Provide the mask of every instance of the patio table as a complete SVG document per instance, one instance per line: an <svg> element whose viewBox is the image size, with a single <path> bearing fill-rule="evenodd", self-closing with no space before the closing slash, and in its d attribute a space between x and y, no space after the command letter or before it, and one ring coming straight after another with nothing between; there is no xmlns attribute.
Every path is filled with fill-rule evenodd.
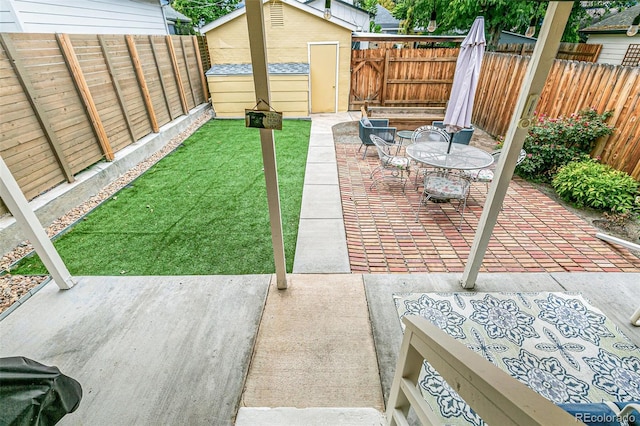
<svg viewBox="0 0 640 426"><path fill-rule="evenodd" d="M422 142L412 144L406 147L406 154L411 158L416 161L433 167L445 169L452 169L469 170L486 168L492 164L494 160L491 154L478 148L466 145L452 143L449 154L447 151L450 145L448 142Z"/></svg>

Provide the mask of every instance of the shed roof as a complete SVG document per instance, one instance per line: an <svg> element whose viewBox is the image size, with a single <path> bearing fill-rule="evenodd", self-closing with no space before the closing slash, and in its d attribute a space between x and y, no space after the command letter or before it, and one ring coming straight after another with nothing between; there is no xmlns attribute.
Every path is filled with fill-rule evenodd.
<svg viewBox="0 0 640 426"><path fill-rule="evenodd" d="M595 23L579 31L586 33L625 33L636 16L640 15L640 4L638 4L606 17Z"/></svg>
<svg viewBox="0 0 640 426"><path fill-rule="evenodd" d="M205 33L223 25L232 20L245 14L246 14L246 7L240 7L232 12L217 19L202 27L201 33ZM313 7L300 2L296 0L278 0L281 2L324 20L323 16L323 12ZM356 25L334 17L327 21L351 31L355 31L357 29ZM263 4L267 2L271 0L263 0Z"/></svg>
<svg viewBox="0 0 640 426"><path fill-rule="evenodd" d="M248 75L253 73L251 64L214 64L206 73L206 75L214 76L215 75ZM296 74L308 75L310 69L308 63L272 63L268 65L268 72L273 75Z"/></svg>

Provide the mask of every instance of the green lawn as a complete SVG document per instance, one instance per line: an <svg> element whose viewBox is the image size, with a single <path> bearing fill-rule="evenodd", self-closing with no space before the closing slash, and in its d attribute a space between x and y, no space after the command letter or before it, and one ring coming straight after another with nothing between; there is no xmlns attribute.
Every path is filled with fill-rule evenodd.
<svg viewBox="0 0 640 426"><path fill-rule="evenodd" d="M212 120L204 125L172 153L88 215L68 232L54 242L72 275L173 275L274 273L274 267L259 130L246 128L241 120ZM283 228L288 272L292 269L299 219L306 159L311 122L286 120L283 124L283 130L275 132ZM25 258L11 271L15 274L43 274L47 271L37 257Z"/></svg>

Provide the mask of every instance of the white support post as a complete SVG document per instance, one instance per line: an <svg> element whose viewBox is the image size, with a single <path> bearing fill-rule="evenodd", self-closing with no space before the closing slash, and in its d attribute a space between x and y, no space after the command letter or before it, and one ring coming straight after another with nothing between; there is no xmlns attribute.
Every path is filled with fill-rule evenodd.
<svg viewBox="0 0 640 426"><path fill-rule="evenodd" d="M286 268L278 180L273 129L259 129L260 133L270 221L276 274L277 289L287 289ZM261 99L270 104L270 96L264 23L263 0L247 0L245 3L255 90L257 110L269 111L269 106L262 102L257 101Z"/></svg>
<svg viewBox="0 0 640 426"><path fill-rule="evenodd" d="M75 283L71 275L51 242L37 217L29 205L27 200L3 159L0 156L0 196L3 201L16 220L17 224L25 231L27 237L40 257L48 271L60 289L70 289Z"/></svg>
<svg viewBox="0 0 640 426"><path fill-rule="evenodd" d="M503 150L496 168L496 173L482 213L466 265L460 282L463 288L470 289L474 287L480 267L507 191L516 165L517 159L533 119L533 114L548 75L556 56L562 35L574 2L570 1L551 1L548 6L538 40L528 66L527 72L519 96L505 139Z"/></svg>

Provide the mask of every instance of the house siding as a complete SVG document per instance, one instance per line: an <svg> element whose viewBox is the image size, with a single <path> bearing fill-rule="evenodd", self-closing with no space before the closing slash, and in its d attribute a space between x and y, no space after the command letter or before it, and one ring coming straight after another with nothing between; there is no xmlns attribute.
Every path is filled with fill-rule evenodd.
<svg viewBox="0 0 640 426"><path fill-rule="evenodd" d="M255 95L253 79L253 75L238 75L234 76L208 76L208 82L212 100L217 117L226 118L236 118L241 117L245 109L252 109L255 105ZM308 95L309 75L270 75L271 106L286 117L307 117L309 101Z"/></svg>
<svg viewBox="0 0 640 426"><path fill-rule="evenodd" d="M0 18L5 19L6 11L12 8L15 14L12 21L2 24L1 31L6 32L20 30L15 21L21 22L21 32L38 33L101 34L167 34L161 7L159 1L153 0L141 1L123 0L0 0Z"/></svg>
<svg viewBox="0 0 640 426"><path fill-rule="evenodd" d="M369 23L371 20L368 13L365 11L360 11L342 3L336 2L332 2L331 9L332 16L352 24L359 28L355 31L362 31L366 32L369 31ZM324 11L325 1L323 0L316 0L305 4L319 10Z"/></svg>
<svg viewBox="0 0 640 426"><path fill-rule="evenodd" d="M347 29L283 3L282 8L284 22L283 26L272 25L270 13L270 4L266 2L264 8L265 28L269 63L308 63L309 59L308 43L319 42L339 42L338 111L347 111L350 82L350 67L351 31ZM212 64L238 63L251 63L246 16L242 15L206 33Z"/></svg>
<svg viewBox="0 0 640 426"><path fill-rule="evenodd" d="M629 37L624 34L590 34L587 43L590 44L601 44L602 48L598 58L597 63L620 65L628 49L629 44L640 43L640 37Z"/></svg>
<svg viewBox="0 0 640 426"><path fill-rule="evenodd" d="M0 0L0 32L20 32L21 28L19 23L15 15L11 4L9 0Z"/></svg>

